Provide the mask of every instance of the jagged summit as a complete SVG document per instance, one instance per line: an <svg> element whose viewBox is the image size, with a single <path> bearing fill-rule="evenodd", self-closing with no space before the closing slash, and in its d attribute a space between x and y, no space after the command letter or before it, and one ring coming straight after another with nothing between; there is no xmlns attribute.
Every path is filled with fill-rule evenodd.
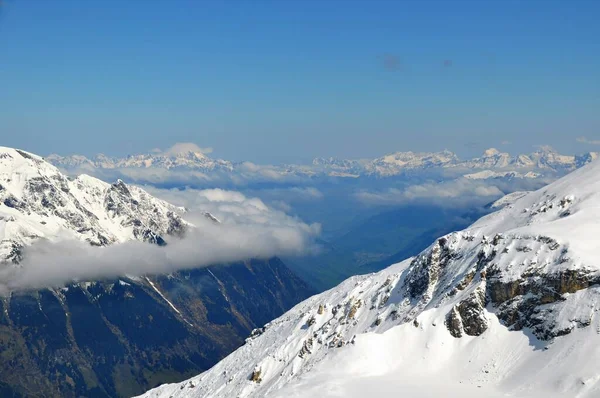
<svg viewBox="0 0 600 398"><path fill-rule="evenodd" d="M0 262L21 260L21 249L39 239L54 239L73 238L86 241L93 245L101 246L131 240L137 240L158 243L163 242L163 236L183 234L188 224L180 218L185 210L153 197L138 187L130 186L119 180L113 184L109 184L88 175L81 175L76 178L68 178L55 167L38 156L18 149L0 147Z"/></svg>
<svg viewBox="0 0 600 398"><path fill-rule="evenodd" d="M597 241L600 231L600 163L594 162L537 191L504 198L498 211L482 218L465 230L442 236L420 254L375 274L353 277L328 292L312 297L252 334L246 344L210 370L183 383L162 386L147 393L146 397L208 397L363 396L368 393L404 393L408 396L423 397L439 394L456 397L472 396L595 397L600 394L600 316L600 258ZM440 390L435 390L437 380L444 384ZM406 388L414 383L419 387L413 391Z"/></svg>
<svg viewBox="0 0 600 398"><path fill-rule="evenodd" d="M500 151L495 148L490 148L484 151L484 156L488 156L487 157L496 155L500 154Z"/></svg>

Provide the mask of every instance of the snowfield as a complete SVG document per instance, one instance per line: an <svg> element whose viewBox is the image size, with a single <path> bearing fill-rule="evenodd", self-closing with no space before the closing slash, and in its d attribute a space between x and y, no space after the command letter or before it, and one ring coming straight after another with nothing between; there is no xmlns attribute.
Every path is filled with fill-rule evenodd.
<svg viewBox="0 0 600 398"><path fill-rule="evenodd" d="M181 383L164 385L145 393L146 397L355 397L391 395L417 397L443 396L448 397L600 397L600 318L598 312L600 299L600 162L593 162L538 191L512 195L497 204L498 211L479 220L467 229L441 237L422 253L375 274L352 277L335 288L307 300L252 334L244 345L208 371Z"/></svg>

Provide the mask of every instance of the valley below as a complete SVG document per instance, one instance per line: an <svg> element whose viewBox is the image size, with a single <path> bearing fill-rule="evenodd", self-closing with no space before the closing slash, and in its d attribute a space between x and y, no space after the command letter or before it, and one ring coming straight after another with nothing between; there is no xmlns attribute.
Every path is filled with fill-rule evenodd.
<svg viewBox="0 0 600 398"><path fill-rule="evenodd" d="M62 288L13 293L0 301L0 381L2 396L42 397L126 397L138 394L159 384L178 381L208 369L242 344L253 329L260 327L312 293L305 283L292 274L280 260L275 258L267 261L255 260L164 275L71 284Z"/></svg>

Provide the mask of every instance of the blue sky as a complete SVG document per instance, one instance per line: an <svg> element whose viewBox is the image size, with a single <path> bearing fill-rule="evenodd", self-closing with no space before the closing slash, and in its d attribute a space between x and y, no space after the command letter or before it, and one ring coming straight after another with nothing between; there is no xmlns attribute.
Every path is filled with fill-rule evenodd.
<svg viewBox="0 0 600 398"><path fill-rule="evenodd" d="M214 157L261 162L304 161L316 156L369 157L400 150L452 150L467 157L492 145L512 152L531 150L534 145L549 144L565 152L582 152L600 147L574 140L579 136L600 141L600 2L590 0L570 1L339 1L155 1L3 0L0 9L0 142L46 155L50 152L123 155L168 147L176 142L194 142L203 147L215 147Z"/></svg>

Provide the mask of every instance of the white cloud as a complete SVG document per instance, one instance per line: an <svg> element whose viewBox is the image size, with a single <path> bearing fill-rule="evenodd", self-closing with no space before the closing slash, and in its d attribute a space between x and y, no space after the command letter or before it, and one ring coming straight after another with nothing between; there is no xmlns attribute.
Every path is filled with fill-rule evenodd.
<svg viewBox="0 0 600 398"><path fill-rule="evenodd" d="M463 205L472 202L484 202L504 195L503 191L497 186L483 181L471 181L463 178L459 178L454 180L442 182L429 182L408 186L402 189L396 188L391 188L387 190L377 192L361 191L354 195L357 199L367 204L382 205L394 205L420 201L438 202L441 204L450 206L457 205Z"/></svg>
<svg viewBox="0 0 600 398"><path fill-rule="evenodd" d="M178 205L183 205L189 210L184 218L196 226L182 238L167 238L168 244L164 247L138 242L132 242L100 248L90 246L83 242L70 240L52 243L42 241L24 250L24 260L20 268L7 267L0 271L0 290L12 290L21 288L38 288L46 286L58 286L71 281L84 281L115 277L122 275L136 275L173 272L177 270L238 261L250 258L269 258L275 256L285 256L300 255L313 249L314 239L320 232L320 224L309 225L281 211L266 206L260 199L247 197L238 192L217 189L205 190L163 190L150 187L144 187L150 193ZM207 219L203 212L210 212L222 222L218 225Z"/></svg>
<svg viewBox="0 0 600 398"><path fill-rule="evenodd" d="M294 188L290 188L290 191L295 194L304 197L315 199L321 199L324 197L323 193L316 188L312 187L292 187Z"/></svg>
<svg viewBox="0 0 600 398"><path fill-rule="evenodd" d="M163 168L154 167L146 168L138 168L130 167L125 168L100 170L96 169L93 175L105 180L127 179L136 182L142 182L152 184L160 184L167 183L180 184L197 183L213 181L213 177L196 170L171 170ZM78 174L83 170L77 169Z"/></svg>
<svg viewBox="0 0 600 398"><path fill-rule="evenodd" d="M193 192L197 192L198 195L205 198L211 202L234 202L238 203L243 202L247 199L241 192L233 191L229 191L217 188L218 189L209 189L198 191L191 191Z"/></svg>
<svg viewBox="0 0 600 398"><path fill-rule="evenodd" d="M600 145L600 140L591 140L584 136L581 136L576 138L576 141L580 143L592 145Z"/></svg>
<svg viewBox="0 0 600 398"><path fill-rule="evenodd" d="M245 180L249 180L256 179L257 174L260 177L270 180L278 181L286 178L286 174L281 172L281 171L277 166L269 165L258 165L251 162L243 162L241 166L239 171L241 175Z"/></svg>
<svg viewBox="0 0 600 398"><path fill-rule="evenodd" d="M283 201L279 200L274 200L276 201L271 202L271 205L283 211L288 213L292 211L292 207L287 203Z"/></svg>
<svg viewBox="0 0 600 398"><path fill-rule="evenodd" d="M313 201L317 201L322 199L326 196L317 188L312 186L293 186L291 187L281 187L261 189L252 191L270 203L282 200L291 203Z"/></svg>
<svg viewBox="0 0 600 398"><path fill-rule="evenodd" d="M76 165L61 169L65 173L71 175L88 174L106 181L121 179L138 184L145 184L177 186L184 186L189 185L193 186L204 185L208 182L213 186L229 186L244 187L256 183L301 184L305 184L310 176L306 175L293 173L274 165L259 165L248 162L233 165L233 170L217 168L213 169L200 169L181 167L168 169L161 167L122 167L100 168L87 164ZM194 144L177 144L164 152L158 148L152 151L157 155L171 155L191 150L196 153L206 154L210 148L201 148Z"/></svg>
<svg viewBox="0 0 600 398"><path fill-rule="evenodd" d="M172 146L164 151L161 151L162 154L166 156L173 156L187 153L191 152L205 154L209 154L213 152L213 148L207 147L209 148L203 148L193 143L176 143Z"/></svg>

